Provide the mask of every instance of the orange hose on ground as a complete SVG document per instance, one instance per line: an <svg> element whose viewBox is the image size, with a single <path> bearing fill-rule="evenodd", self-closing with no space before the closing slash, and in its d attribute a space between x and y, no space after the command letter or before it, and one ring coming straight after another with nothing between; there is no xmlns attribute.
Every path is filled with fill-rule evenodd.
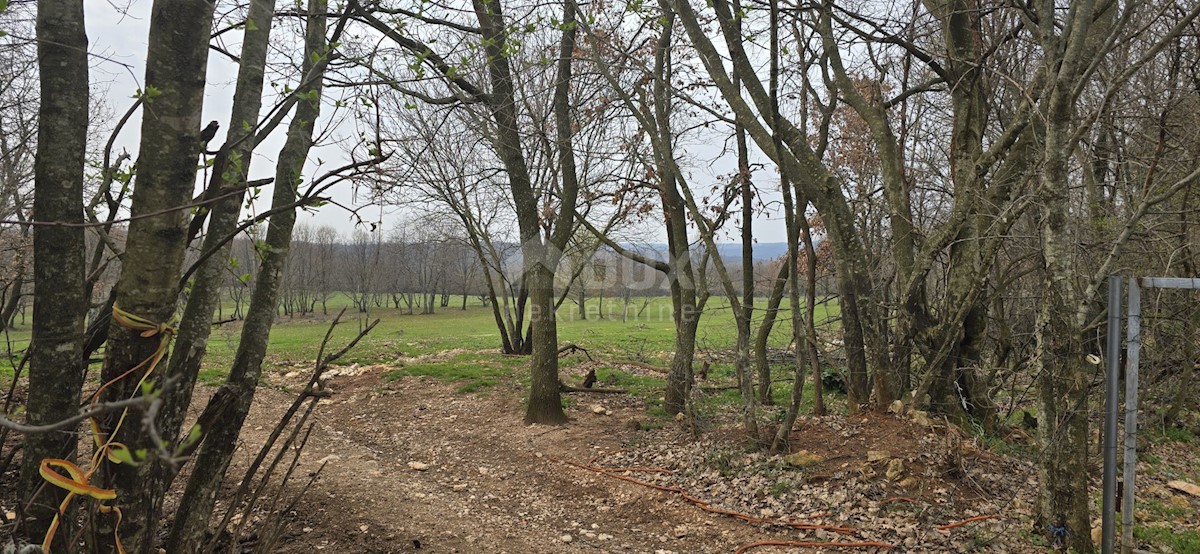
<svg viewBox="0 0 1200 554"><path fill-rule="evenodd" d="M975 522L992 519L995 519L996 516L990 515L982 515L964 519L964 520L936 527L939 530L947 530L966 525Z"/></svg>

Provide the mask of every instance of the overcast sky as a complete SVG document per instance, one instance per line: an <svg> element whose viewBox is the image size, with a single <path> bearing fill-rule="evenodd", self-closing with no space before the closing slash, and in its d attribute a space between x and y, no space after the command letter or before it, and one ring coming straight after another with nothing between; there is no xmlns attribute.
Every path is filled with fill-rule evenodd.
<svg viewBox="0 0 1200 554"><path fill-rule="evenodd" d="M143 83L151 0L88 0L85 5L89 44L93 59L90 78L93 94L104 94L110 123L100 126L107 133L133 101L132 97ZM223 142L228 121L237 69L237 65L224 56L210 50L207 78L208 83L202 122L216 120L223 126L211 144L213 148ZM708 187L718 175L731 174L736 163L727 156L720 159L717 147L708 155L702 149L688 153L697 164L692 168L694 185ZM273 176L275 159L282 145L286 127L286 122L256 149L251 165L251 179ZM355 228L354 217L336 206L325 206L312 215L301 213L297 221L314 225L330 225L346 236ZM306 172L308 177L347 163L342 147L331 140L314 147ZM762 242L784 241L782 220L774 217L760 217L756 222L756 238ZM116 151L127 150L136 156L140 124L140 112L127 124L116 142ZM393 209L371 206L360 211L358 215L369 221L381 221L389 228L404 216ZM348 183L333 188L330 195L343 205L360 205L366 201L360 194L357 199ZM239 32L230 32L222 37L224 47L235 53L241 48ZM760 187L772 188L775 180L773 170L767 170L757 176ZM644 241L664 241L665 232L656 228L646 229ZM269 187L263 190L255 210L266 210L272 194ZM345 137L354 134L348 125L341 125L333 134ZM263 114L271 105L271 99L264 99ZM329 120L330 112L328 106L323 111L323 119ZM324 169L317 168L317 158L325 162ZM327 97L338 92L327 90Z"/></svg>

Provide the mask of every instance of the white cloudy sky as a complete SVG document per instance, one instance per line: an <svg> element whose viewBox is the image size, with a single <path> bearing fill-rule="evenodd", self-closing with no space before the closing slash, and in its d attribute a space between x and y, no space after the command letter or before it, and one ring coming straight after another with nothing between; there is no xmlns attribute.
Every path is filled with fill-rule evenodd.
<svg viewBox="0 0 1200 554"><path fill-rule="evenodd" d="M89 44L93 59L90 78L94 93L104 92L111 122L101 126L107 132L132 102L131 98L140 87L143 79L151 0L86 0L85 7ZM237 66L226 57L210 51L203 122L217 120L223 127L212 144L222 143L228 120ZM273 177L274 160L282 144L287 125L281 125L272 136L260 145L251 164L251 178ZM335 206L325 206L315 214L301 214L299 221L314 225L330 225L347 235L355 228L354 217ZM314 149L308 168L309 177L324 172L315 162L318 158L324 161L326 169L344 164L343 146L328 141ZM696 155L700 166L693 168L702 182L711 182L712 176L732 173L733 163L728 157L706 162L703 155ZM775 218L762 217L756 223L756 236L761 242L783 241L782 222ZM390 208L368 207L358 213L363 219L381 221L387 226L393 225L404 216ZM118 139L116 150L126 149L136 156L139 122L136 115L127 125ZM349 185L341 185L330 193L339 202L348 205L365 203L360 195L357 199ZM224 47L236 53L239 39L237 31L222 36ZM663 241L663 231L648 228L643 240ZM270 196L270 189L263 189L257 210L266 209ZM334 132L346 136L354 135L348 125L343 125ZM323 116L328 119L330 114L327 108ZM270 104L264 101L264 113ZM709 158L719 157L715 151Z"/></svg>

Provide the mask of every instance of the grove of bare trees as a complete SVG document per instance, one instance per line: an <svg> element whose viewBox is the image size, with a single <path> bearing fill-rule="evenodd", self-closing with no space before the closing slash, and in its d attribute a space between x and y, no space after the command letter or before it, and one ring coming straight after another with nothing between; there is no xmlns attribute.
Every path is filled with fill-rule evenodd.
<svg viewBox="0 0 1200 554"><path fill-rule="evenodd" d="M915 0L910 2L738 0L630 2L398 1L153 0L138 91L112 91L111 112L89 69L109 62L89 48L85 8L84 0L0 1L0 331L28 318L32 342L19 365L28 381L23 416L3 413L5 428L21 432L20 536L43 546L94 552L200 552L209 546L211 519L262 372L272 326L279 318L329 314L330 300L344 294L361 314L387 307L413 316L486 304L503 353L530 357L525 423L563 425L557 316L563 306L621 302L627 316L640 297L669 295L676 334L662 402L667 414L688 414L694 385L699 321L712 297L728 305L737 336L732 348L744 434L759 448L786 452L807 385L820 391L824 367L844 373L849 412L919 410L993 434L1007 425L1002 407L1019 387L1036 389L1040 472L1036 531L1079 552L1093 552L1089 490L1095 411L1102 407L1103 357L1107 276L1198 276L1197 198L1200 189L1200 3L1169 0ZM229 376L204 407L192 404L214 323L243 320ZM773 370L766 338L786 320L792 346L784 371L791 398L780 419L768 418ZM1200 411L1193 391L1152 392L1148 413L1167 425ZM815 326L817 295L836 297L839 356L830 358ZM211 143L201 139L205 104L223 78L230 114ZM352 230L296 222L300 210L346 210ZM1194 317L1164 331L1194 356L1198 320ZM400 221L370 221L356 199L403 212ZM787 244L774 263L760 263L755 246L772 241ZM213 55L232 59L237 77L208 75ZM164 514L164 497L174 489L187 509ZM116 152L120 134L136 134L136 152Z"/></svg>

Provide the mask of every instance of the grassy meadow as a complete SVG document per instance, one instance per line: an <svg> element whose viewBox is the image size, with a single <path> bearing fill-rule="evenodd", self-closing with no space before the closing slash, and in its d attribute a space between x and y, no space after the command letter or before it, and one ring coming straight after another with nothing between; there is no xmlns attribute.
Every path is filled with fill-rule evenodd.
<svg viewBox="0 0 1200 554"><path fill-rule="evenodd" d="M499 334L491 310L472 297L466 310L461 309L461 297L454 297L448 308L438 308L433 315L411 315L389 307L375 308L367 313L357 313L347 295L337 295L329 301L329 312L279 318L272 331L266 370L286 366L302 373L310 368L331 320L340 308L348 308L330 343L333 350L341 347L371 320L380 319L378 326L338 363L345 364L388 364L396 366L388 376L422 375L457 383L461 392L479 391L505 382L519 386L527 381L525 357L501 355ZM577 303L566 301L558 312L559 344L573 343L587 349L595 360L616 362L633 361L666 367L673 352L675 330L670 299L666 297L632 298L625 321L620 316L626 306L620 298L588 299L586 320L581 315ZM731 373L731 352L737 335L727 300L715 295L706 304L697 336L697 367L704 359L712 359L711 375L718 380ZM201 381L212 385L222 382L233 359L239 338L240 321L214 327ZM597 375L605 385L626 388L653 401L661 394L662 380L601 368ZM0 360L0 379L7 382L29 341L28 325L7 332L4 360ZM771 336L770 345L781 348L791 342L790 318L785 300ZM817 306L817 322L836 325L837 300ZM562 358L564 368L587 361L583 353ZM762 321L766 299L758 299L756 321ZM786 387L779 382L777 392L782 400ZM224 312L230 314L232 306L225 306Z"/></svg>

